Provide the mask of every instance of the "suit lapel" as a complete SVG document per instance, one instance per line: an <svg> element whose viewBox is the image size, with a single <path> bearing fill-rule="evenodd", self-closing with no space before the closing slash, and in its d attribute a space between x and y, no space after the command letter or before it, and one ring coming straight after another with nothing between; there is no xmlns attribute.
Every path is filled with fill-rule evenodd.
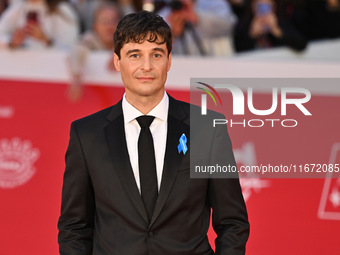
<svg viewBox="0 0 340 255"><path fill-rule="evenodd" d="M177 172L181 164L181 161L183 157L183 152L179 153L177 148L179 141L180 136L184 133L189 140L189 125L182 122L188 118L188 116L178 104L175 99L169 96L169 107L168 122L167 141L166 148L162 178L161 185L158 198L150 225L155 221L162 209L168 197L176 177Z"/></svg>
<svg viewBox="0 0 340 255"><path fill-rule="evenodd" d="M111 151L114 164L121 183L132 202L135 206L137 210L147 222L148 220L146 211L139 192L136 183L130 161L127 148L125 134L123 113L122 112L122 100L117 105L113 106L112 110L108 116L108 118L111 122L106 128L105 130L109 147Z"/></svg>

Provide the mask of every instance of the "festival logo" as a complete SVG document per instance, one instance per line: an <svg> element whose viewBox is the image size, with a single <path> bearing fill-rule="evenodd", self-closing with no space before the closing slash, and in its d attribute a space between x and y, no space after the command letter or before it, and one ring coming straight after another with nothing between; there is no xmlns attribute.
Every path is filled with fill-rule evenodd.
<svg viewBox="0 0 340 255"><path fill-rule="evenodd" d="M32 147L31 141L23 141L19 138L14 138L10 140L6 139L0 139L0 188L14 188L18 186L22 185L30 180L36 171L34 164L40 156L40 151L37 149Z"/></svg>

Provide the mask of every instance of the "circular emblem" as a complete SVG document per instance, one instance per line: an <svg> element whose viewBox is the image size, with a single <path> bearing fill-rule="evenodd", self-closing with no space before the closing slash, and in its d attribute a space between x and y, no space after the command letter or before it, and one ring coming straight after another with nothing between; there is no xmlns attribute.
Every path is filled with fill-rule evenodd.
<svg viewBox="0 0 340 255"><path fill-rule="evenodd" d="M35 174L36 170L34 166L35 161L39 158L40 154L39 150L32 147L31 141L23 141L19 138L14 138L10 140L6 139L0 139L0 188L13 188L23 184L27 182Z"/></svg>

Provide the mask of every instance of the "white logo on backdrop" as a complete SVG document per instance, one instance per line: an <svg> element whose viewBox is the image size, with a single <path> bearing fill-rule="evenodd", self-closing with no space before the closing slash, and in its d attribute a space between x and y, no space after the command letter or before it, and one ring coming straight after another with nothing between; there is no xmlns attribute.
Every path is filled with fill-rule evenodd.
<svg viewBox="0 0 340 255"><path fill-rule="evenodd" d="M252 192L259 193L262 188L266 188L270 186L270 181L266 180L260 179L257 174L251 173L247 173L246 175L242 175L240 179L240 183L242 188L243 195L246 202L249 199L252 194ZM241 164L245 166L253 166L257 165L255 145L251 142L249 142L244 144L242 148L234 150L235 159L238 164Z"/></svg>
<svg viewBox="0 0 340 255"><path fill-rule="evenodd" d="M336 220L340 220L340 172L328 172L324 182L324 185L320 202L318 213L318 217L321 219ZM332 147L329 164L339 164L340 160L340 143L335 143Z"/></svg>
<svg viewBox="0 0 340 255"><path fill-rule="evenodd" d="M14 108L11 106L4 106L0 105L0 118L3 118L8 119L13 117L14 113Z"/></svg>
<svg viewBox="0 0 340 255"><path fill-rule="evenodd" d="M10 140L8 139L0 139L0 188L12 188L16 187L25 183L32 178L36 171L34 165L35 161L39 158L40 154L39 150L32 147L31 141L23 141L19 138L14 138Z"/></svg>

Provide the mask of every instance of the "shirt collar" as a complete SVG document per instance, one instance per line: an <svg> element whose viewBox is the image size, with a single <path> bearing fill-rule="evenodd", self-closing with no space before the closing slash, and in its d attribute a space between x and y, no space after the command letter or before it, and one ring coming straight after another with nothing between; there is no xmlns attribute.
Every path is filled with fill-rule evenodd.
<svg viewBox="0 0 340 255"><path fill-rule="evenodd" d="M165 92L163 97L159 104L152 109L147 115L153 116L163 121L167 121L169 104L169 98L166 92ZM130 104L126 99L126 95L124 94L122 102L122 107L124 119L124 123L128 123L132 121L138 117L144 115L144 114Z"/></svg>

